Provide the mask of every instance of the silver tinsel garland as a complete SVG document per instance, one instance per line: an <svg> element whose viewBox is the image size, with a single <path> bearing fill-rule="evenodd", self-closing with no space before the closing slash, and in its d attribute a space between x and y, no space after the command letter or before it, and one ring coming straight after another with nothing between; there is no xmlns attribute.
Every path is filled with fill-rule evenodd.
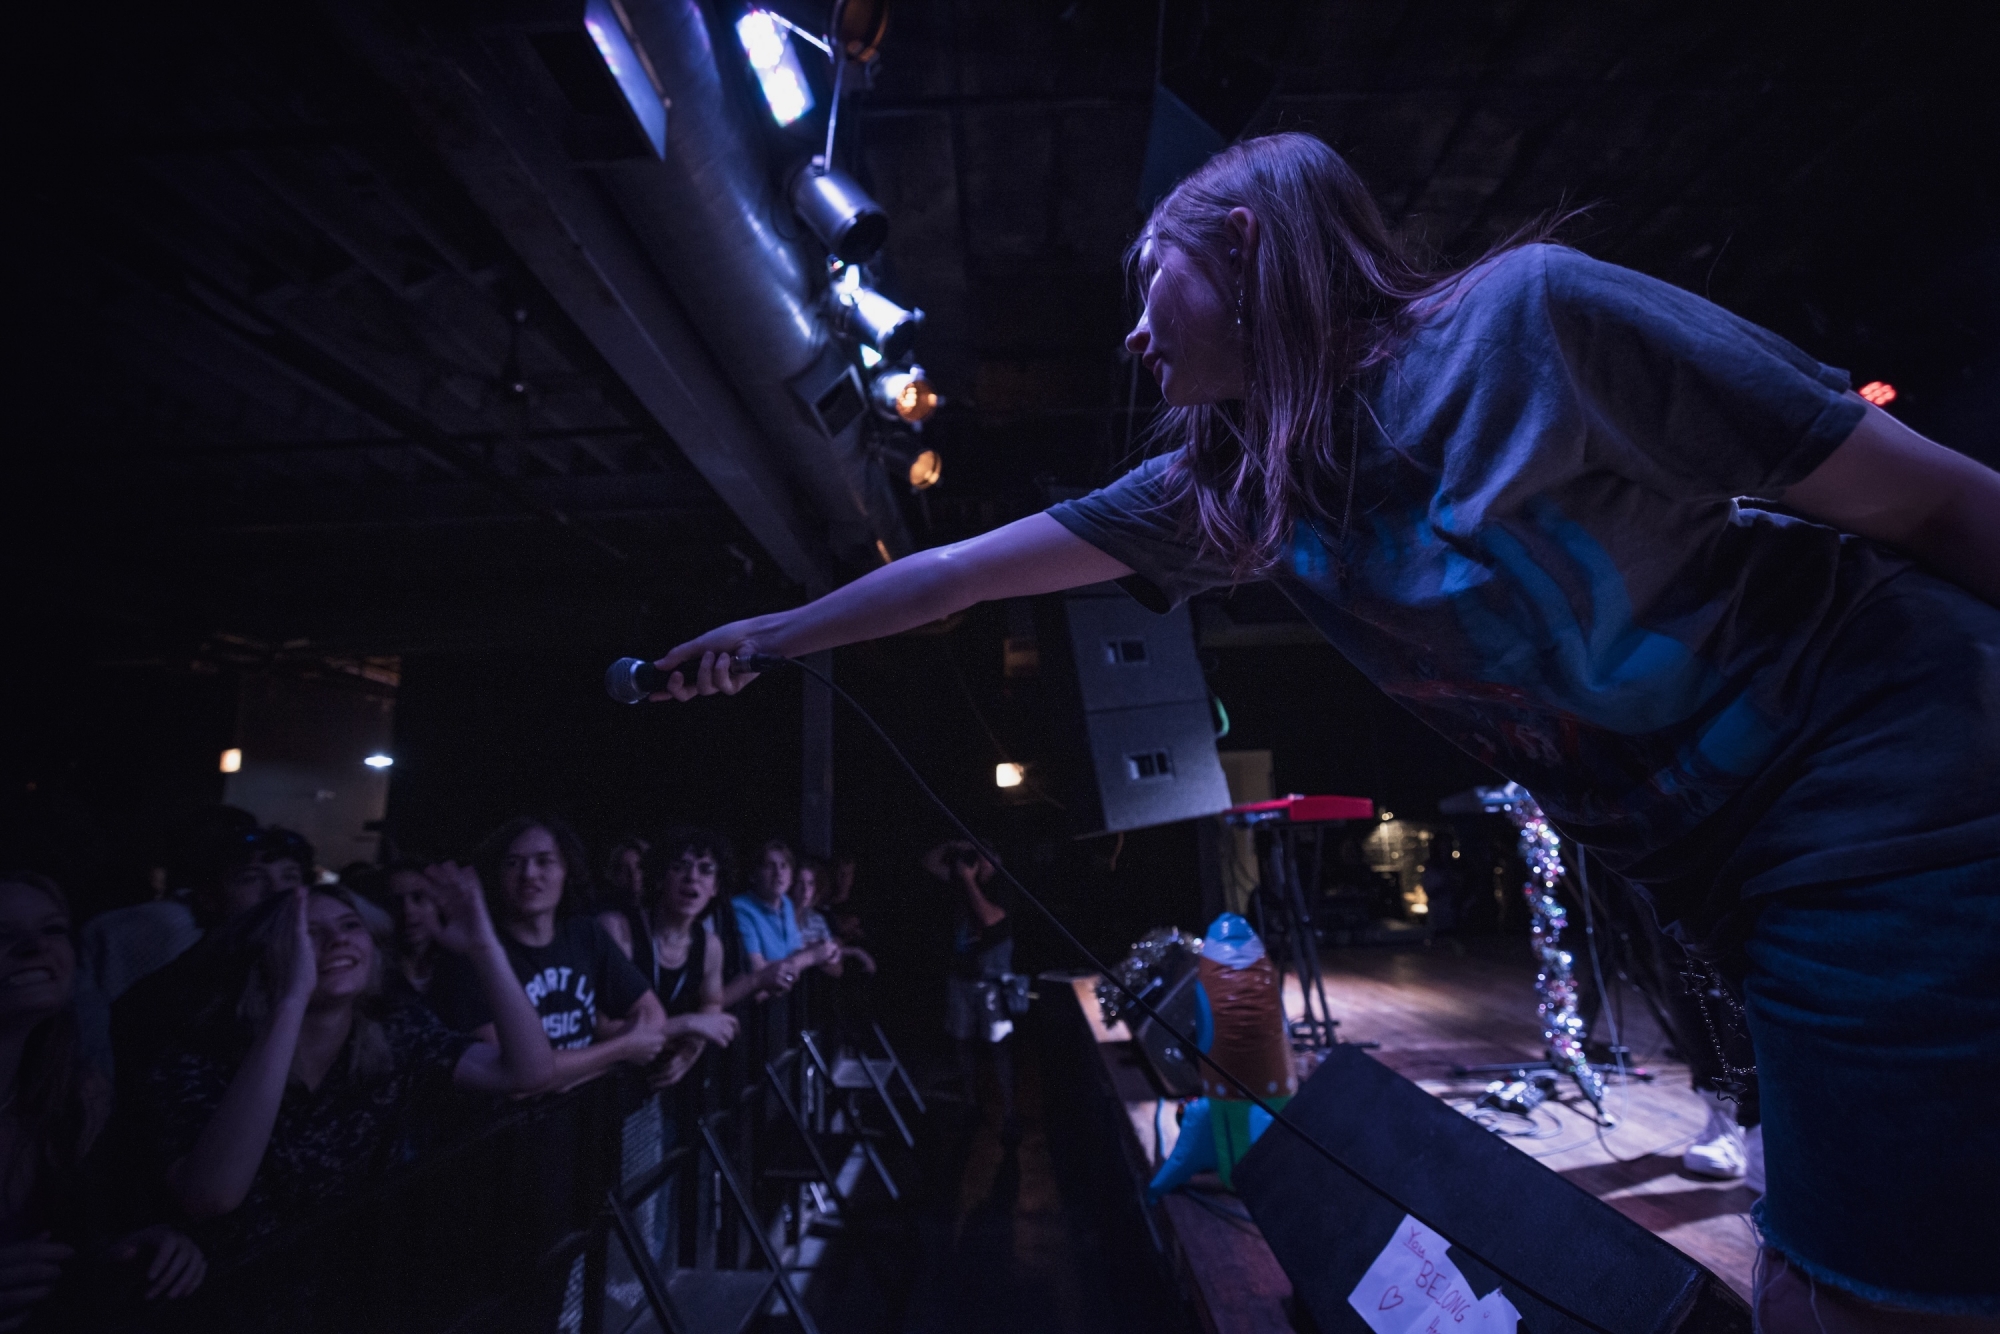
<svg viewBox="0 0 2000 1334"><path fill-rule="evenodd" d="M1561 839L1529 792L1511 783L1497 793L1497 805L1518 830L1518 849L1530 873L1522 888L1531 914L1533 946L1538 960L1537 991L1548 1061L1557 1073L1569 1075L1606 1124L1612 1120L1605 1112L1603 1077L1589 1064L1584 1048L1585 1025L1577 1011L1577 989L1571 952L1561 947L1561 935L1567 923L1567 914L1555 891L1567 872L1561 855Z"/></svg>

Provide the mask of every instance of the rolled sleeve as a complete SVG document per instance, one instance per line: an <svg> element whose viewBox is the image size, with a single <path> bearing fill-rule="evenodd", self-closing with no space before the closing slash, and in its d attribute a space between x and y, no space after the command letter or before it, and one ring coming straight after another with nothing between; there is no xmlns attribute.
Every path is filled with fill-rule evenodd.
<svg viewBox="0 0 2000 1334"><path fill-rule="evenodd" d="M1054 505L1045 512L1069 532L1128 566L1135 572L1117 583L1149 610L1164 612L1187 601L1193 594L1235 582L1220 559L1201 552L1196 542L1182 530L1167 501L1166 472L1178 455L1168 454L1149 460L1108 486L1083 497Z"/></svg>

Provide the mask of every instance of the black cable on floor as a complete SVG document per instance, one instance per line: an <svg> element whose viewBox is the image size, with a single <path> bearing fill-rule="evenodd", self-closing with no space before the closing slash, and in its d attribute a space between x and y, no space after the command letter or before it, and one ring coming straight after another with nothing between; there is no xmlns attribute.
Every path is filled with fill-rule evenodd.
<svg viewBox="0 0 2000 1334"><path fill-rule="evenodd" d="M1111 968L1096 956L1040 899L1021 882L934 789L876 719L832 678L800 660L755 654L744 665L759 672L778 662L797 667L840 697L886 746L922 792L983 858L992 864L1024 901L1036 909L1074 950L1180 1046L1283 1127L1330 1164L1382 1201L1423 1222L1421 1215L1391 1192L1359 1171L1262 1097L1165 1019L1155 1007L1117 979ZM1471 1246L1453 1238L1453 1246L1548 1308L1600 1334L1616 1334L1534 1287Z"/></svg>

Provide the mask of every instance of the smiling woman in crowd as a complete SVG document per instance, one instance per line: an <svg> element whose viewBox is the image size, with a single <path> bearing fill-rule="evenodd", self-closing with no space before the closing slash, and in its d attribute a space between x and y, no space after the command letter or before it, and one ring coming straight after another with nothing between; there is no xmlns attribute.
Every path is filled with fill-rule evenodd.
<svg viewBox="0 0 2000 1334"><path fill-rule="evenodd" d="M570 1088L624 1063L645 1067L657 1057L665 1042L665 1013L643 977L594 918L578 910L588 901L587 864L581 844L565 823L548 817L522 817L501 828L483 844L478 869L513 974L528 998L555 1053L555 1088ZM427 998L439 1017L456 1030L490 1036L495 1018L480 981L462 962L449 959L440 962Z"/></svg>
<svg viewBox="0 0 2000 1334"><path fill-rule="evenodd" d="M18 1329L53 1291L90 1237L94 1220L79 1216L85 1159L110 1113L109 1086L82 1061L72 1006L77 964L68 904L54 883L31 872L0 873L0 1330ZM203 1255L185 1235L165 1227L152 1227L127 1235L102 1252L149 1300L185 1297L201 1285L206 1267Z"/></svg>
<svg viewBox="0 0 2000 1334"><path fill-rule="evenodd" d="M490 1041L453 1033L416 1001L382 994L387 951L372 937L352 892L340 887L303 888L275 897L246 916L234 942L245 974L237 992L213 999L197 1043L160 1063L151 1090L166 1181L189 1218L207 1220L219 1245L241 1245L356 1189L396 1159L398 1134L410 1110L446 1085L483 1093L516 1094L542 1089L553 1077L553 1059L538 1017L515 978L471 871L447 863L428 873L439 919L435 943L465 963L493 1017Z"/></svg>

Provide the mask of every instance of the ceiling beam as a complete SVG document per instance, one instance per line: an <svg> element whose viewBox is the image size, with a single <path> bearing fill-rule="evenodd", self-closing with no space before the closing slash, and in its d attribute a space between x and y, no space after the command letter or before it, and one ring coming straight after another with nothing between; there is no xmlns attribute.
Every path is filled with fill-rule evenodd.
<svg viewBox="0 0 2000 1334"><path fill-rule="evenodd" d="M174 496L170 505L161 506L163 487L149 487L144 494L131 493L130 500L172 510L174 528L197 532L275 532L539 521L539 515L498 499L489 487L477 482L343 484L333 481L313 486L266 485L226 491L212 487ZM558 510L577 522L643 517L699 516L713 512L706 495L691 495L683 478L670 474L615 474L512 479L517 492L547 510Z"/></svg>

